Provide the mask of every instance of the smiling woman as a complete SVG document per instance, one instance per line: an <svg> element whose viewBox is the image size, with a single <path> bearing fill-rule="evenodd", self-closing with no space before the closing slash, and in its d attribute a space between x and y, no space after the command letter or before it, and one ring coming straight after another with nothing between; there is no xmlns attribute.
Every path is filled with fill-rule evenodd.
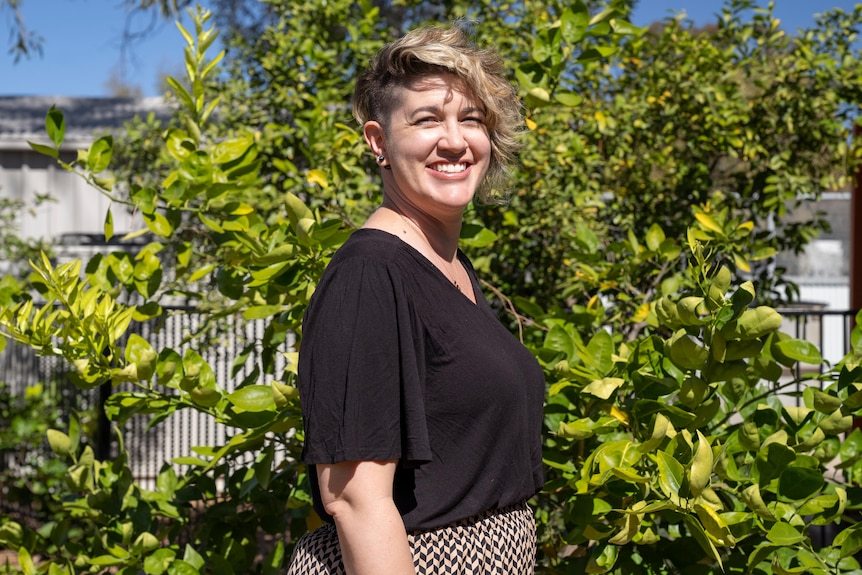
<svg viewBox="0 0 862 575"><path fill-rule="evenodd" d="M300 352L299 383L305 429L304 461L309 465L315 508L327 524L298 541L289 574L447 574L534 573L536 525L527 502L542 487L541 431L544 384L542 371L530 353L503 327L483 297L473 267L457 246L464 210L480 188L487 194L502 182L516 146L514 135L521 126L520 105L497 54L474 46L458 26L420 29L385 47L357 83L353 110L381 170L383 203L333 257L306 312Z"/></svg>

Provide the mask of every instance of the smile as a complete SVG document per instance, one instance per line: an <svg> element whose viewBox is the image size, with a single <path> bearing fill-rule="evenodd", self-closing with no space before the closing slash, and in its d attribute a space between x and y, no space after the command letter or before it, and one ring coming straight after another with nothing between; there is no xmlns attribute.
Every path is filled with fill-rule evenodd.
<svg viewBox="0 0 862 575"><path fill-rule="evenodd" d="M467 168L467 164L463 163L452 164L448 163L443 163L439 164L435 164L428 167L433 170L446 173L459 173L464 172Z"/></svg>

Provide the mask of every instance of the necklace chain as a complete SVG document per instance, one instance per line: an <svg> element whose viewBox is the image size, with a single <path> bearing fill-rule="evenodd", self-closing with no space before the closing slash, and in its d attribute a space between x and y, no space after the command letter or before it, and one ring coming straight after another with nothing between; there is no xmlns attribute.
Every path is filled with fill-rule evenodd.
<svg viewBox="0 0 862 575"><path fill-rule="evenodd" d="M430 242L425 234L417 224L398 211L398 214L403 221L414 229L420 236L439 260L442 264L445 260L437 254ZM447 273L445 269L441 269L446 277L459 292L462 292L461 287L455 277L455 268L454 264L450 264L450 271Z"/></svg>

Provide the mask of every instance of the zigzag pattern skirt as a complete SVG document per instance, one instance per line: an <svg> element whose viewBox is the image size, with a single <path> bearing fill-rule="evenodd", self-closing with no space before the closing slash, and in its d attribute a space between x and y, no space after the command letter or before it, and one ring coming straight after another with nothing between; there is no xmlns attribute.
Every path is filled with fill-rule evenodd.
<svg viewBox="0 0 862 575"><path fill-rule="evenodd" d="M409 533L408 538L417 575L533 575L535 568L536 544L536 528L533 513L525 502L504 509L491 511L433 530ZM345 575L336 529L333 525L327 524L302 536L295 547L287 575Z"/></svg>

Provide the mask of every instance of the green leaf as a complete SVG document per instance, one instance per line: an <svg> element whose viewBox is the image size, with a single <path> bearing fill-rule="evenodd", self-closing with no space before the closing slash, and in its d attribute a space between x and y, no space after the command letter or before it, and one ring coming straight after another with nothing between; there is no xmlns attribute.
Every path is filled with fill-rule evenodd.
<svg viewBox="0 0 862 575"><path fill-rule="evenodd" d="M784 470L780 477L778 492L780 496L796 501L802 501L818 492L824 486L824 478L821 470L791 466Z"/></svg>
<svg viewBox="0 0 862 575"><path fill-rule="evenodd" d="M62 432L54 429L47 429L47 435L48 441L52 451L58 455L66 457L71 454L72 442L69 436Z"/></svg>
<svg viewBox="0 0 862 575"><path fill-rule="evenodd" d="M65 122L63 113L58 108L57 110L53 105L46 115L46 130L49 137L56 147L59 148L63 143L65 135Z"/></svg>
<svg viewBox="0 0 862 575"><path fill-rule="evenodd" d="M816 346L812 343L804 340L796 339L789 339L778 342L777 344L782 353L791 359L799 362L818 365L822 363L822 357Z"/></svg>
<svg viewBox="0 0 862 575"><path fill-rule="evenodd" d="M686 523L692 535L703 550L711 559L718 563L723 572L723 565L720 554L713 543L707 535L701 523L691 515L686 514L684 517Z"/></svg>
<svg viewBox="0 0 862 575"><path fill-rule="evenodd" d="M135 555L139 555L153 551L159 548L160 542L152 533L146 532L141 532L135 540L132 547L132 553Z"/></svg>
<svg viewBox="0 0 862 575"><path fill-rule="evenodd" d="M214 407L219 404L222 398L222 393L218 388L197 386L189 391L189 396L195 404L204 407Z"/></svg>
<svg viewBox="0 0 862 575"><path fill-rule="evenodd" d="M841 558L853 556L862 551L862 523L857 522L839 533L835 538L832 545L840 549Z"/></svg>
<svg viewBox="0 0 862 575"><path fill-rule="evenodd" d="M767 534L767 539L774 544L788 547L802 542L805 538L803 534L789 524L779 521L772 526Z"/></svg>
<svg viewBox="0 0 862 575"><path fill-rule="evenodd" d="M715 510L708 506L697 502L694 506L695 511L703 527L712 540L718 542L721 546L732 547L735 545L736 541L726 521Z"/></svg>
<svg viewBox="0 0 862 575"><path fill-rule="evenodd" d="M248 320L263 319L279 313L284 309L282 305L263 305L259 306L251 306L243 311L243 315L244 319Z"/></svg>
<svg viewBox="0 0 862 575"><path fill-rule="evenodd" d="M36 568L31 556L23 544L18 550L18 560L19 566L24 575L36 575Z"/></svg>
<svg viewBox="0 0 862 575"><path fill-rule="evenodd" d="M274 410L276 407L271 387L267 385L251 385L237 390L227 396L228 401L237 407L245 411L254 412L260 412L270 410Z"/></svg>
<svg viewBox="0 0 862 575"><path fill-rule="evenodd" d="M720 235L720 236L724 236L724 231L720 224L711 216L703 212L696 212L695 215L696 220L702 225L705 229Z"/></svg>
<svg viewBox="0 0 862 575"><path fill-rule="evenodd" d="M183 366L183 378L180 384L181 388L186 391L190 391L196 387L202 387L215 388L216 384L215 375L212 369L198 353L194 350L189 348L185 351L182 362Z"/></svg>
<svg viewBox="0 0 862 575"><path fill-rule="evenodd" d="M616 52L618 46L612 45L608 46L596 45L591 45L579 55L578 60L582 62L589 62L606 58Z"/></svg>
<svg viewBox="0 0 862 575"><path fill-rule="evenodd" d="M494 232L479 224L466 223L462 226L459 238L464 245L476 248L481 248L490 246L493 242L497 240L497 236Z"/></svg>
<svg viewBox="0 0 862 575"><path fill-rule="evenodd" d="M584 363L593 367L602 375L611 371L614 364L613 360L614 346L613 338L606 330L600 330L591 338L586 348L586 354L578 353Z"/></svg>
<svg viewBox="0 0 862 575"><path fill-rule="evenodd" d="M527 91L528 96L538 103L545 104L549 103L551 99L550 95L547 89L540 87L534 87Z"/></svg>
<svg viewBox="0 0 862 575"><path fill-rule="evenodd" d="M846 436L842 442L839 452L842 462L847 462L862 457L862 430L856 426L851 433Z"/></svg>
<svg viewBox="0 0 862 575"><path fill-rule="evenodd" d="M567 359L571 360L575 354L575 343L571 335L562 327L555 325L549 331L544 342L544 347L547 349L564 353Z"/></svg>
<svg viewBox="0 0 862 575"><path fill-rule="evenodd" d="M649 250L655 252L659 251L666 238L664 231L659 225L654 223L649 229L646 236L646 245Z"/></svg>
<svg viewBox="0 0 862 575"><path fill-rule="evenodd" d="M620 423L616 418L610 417L601 417L596 420L589 418L580 418L572 422L560 422L557 432L559 436L569 439L580 440L596 435L598 433L605 433L619 427Z"/></svg>
<svg viewBox="0 0 862 575"><path fill-rule="evenodd" d="M199 458L188 456L181 457L172 458L172 462L179 465L188 465L194 467L205 467L209 465L208 461Z"/></svg>
<svg viewBox="0 0 862 575"><path fill-rule="evenodd" d="M712 473L714 458L711 445L698 429L697 433L698 439L697 448L693 457L690 472L690 487L692 494L697 498L709 484Z"/></svg>
<svg viewBox="0 0 862 575"><path fill-rule="evenodd" d="M796 455L794 451L786 445L778 442L767 443L765 441L758 454L755 464L755 470L759 476L758 483L762 488L773 479L779 477L788 466L796 460Z"/></svg>
<svg viewBox="0 0 862 575"><path fill-rule="evenodd" d="M609 399L616 389L624 385L625 381L622 378L606 377L599 380L595 380L583 388L582 392L592 395L601 399Z"/></svg>
<svg viewBox="0 0 862 575"><path fill-rule="evenodd" d="M312 212L300 198L291 192L285 192L284 197L285 207L287 208L288 216L292 225L296 226L299 221L303 219L314 219L314 216Z"/></svg>
<svg viewBox="0 0 862 575"><path fill-rule="evenodd" d="M112 213L111 209L109 208L106 213L103 229L104 229L104 234L105 242L109 242L114 234L114 225Z"/></svg>
<svg viewBox="0 0 862 575"><path fill-rule="evenodd" d="M175 559L176 553L172 549L166 548L161 548L146 556L143 563L144 571L147 575L163 575L166 571L171 562Z"/></svg>
<svg viewBox="0 0 862 575"><path fill-rule="evenodd" d="M763 348L763 342L759 340L732 340L727 343L724 357L724 361L731 361L753 357L757 357L761 352Z"/></svg>
<svg viewBox="0 0 862 575"><path fill-rule="evenodd" d="M782 321L781 315L773 309L767 306L760 306L754 309L746 309L737 320L734 330L734 335L740 339L753 339L765 336L779 329Z"/></svg>
<svg viewBox="0 0 862 575"><path fill-rule="evenodd" d="M752 282L747 281L742 284L739 287L730 298L733 309L737 314L748 308L749 304L754 300L756 294Z"/></svg>
<svg viewBox="0 0 862 575"><path fill-rule="evenodd" d="M536 36L533 44L532 53L532 57L536 62L541 63L551 59L560 51L559 41L557 31L553 29L546 29L540 31Z"/></svg>
<svg viewBox="0 0 862 575"><path fill-rule="evenodd" d="M588 28L590 17L588 9L582 0L577 0L565 8L561 17L561 33L563 38L567 43L572 44L580 42L585 36Z"/></svg>
<svg viewBox="0 0 862 575"><path fill-rule="evenodd" d="M842 403L841 399L812 386L809 386L804 389L803 395L806 404L821 413L830 414L841 407Z"/></svg>
<svg viewBox="0 0 862 575"><path fill-rule="evenodd" d="M762 498L758 484L754 483L745 488L740 494L741 498L746 502L747 506L759 516L766 519L773 520L774 516L767 506Z"/></svg>
<svg viewBox="0 0 862 575"><path fill-rule="evenodd" d="M848 431L852 428L853 418L849 415L844 415L841 409L837 409L831 414L820 422L819 427L828 435L836 435Z"/></svg>
<svg viewBox="0 0 862 575"><path fill-rule="evenodd" d="M206 565L206 562L202 556L195 549L191 544L186 544L184 551L182 560L200 571L202 571Z"/></svg>
<svg viewBox="0 0 862 575"><path fill-rule="evenodd" d="M555 91L553 97L556 101L565 106L573 108L581 105L584 101L583 97L572 92L563 92Z"/></svg>
<svg viewBox="0 0 862 575"><path fill-rule="evenodd" d="M168 575L200 575L200 571L189 563L181 560L176 560L170 563L167 571Z"/></svg>
<svg viewBox="0 0 862 575"><path fill-rule="evenodd" d="M145 339L134 333L129 336L125 351L125 358L127 362L135 365L138 379L144 381L149 381L155 371L158 355L154 349Z"/></svg>
<svg viewBox="0 0 862 575"><path fill-rule="evenodd" d="M123 564L126 562L126 558L122 558L111 555L101 555L99 556L90 558L88 563L94 566L103 567L118 566Z"/></svg>
<svg viewBox="0 0 862 575"><path fill-rule="evenodd" d="M254 465L254 477L264 489L268 489L272 473L272 466L274 458L274 444L270 443L268 446L257 458Z"/></svg>
<svg viewBox="0 0 862 575"><path fill-rule="evenodd" d="M576 239L579 244L591 254L595 254L599 249L601 244L595 232L587 225L583 221L578 221L575 227L576 235Z"/></svg>
<svg viewBox="0 0 862 575"><path fill-rule="evenodd" d="M144 213L143 216L147 226L154 234L163 237L170 237L173 231L173 227L167 218L157 211L155 211L149 214Z"/></svg>
<svg viewBox="0 0 862 575"><path fill-rule="evenodd" d="M242 157L254 144L254 138L252 134L246 134L246 135L219 143L212 152L212 161L217 164L222 164L234 161Z"/></svg>
<svg viewBox="0 0 862 575"><path fill-rule="evenodd" d="M643 34L645 29L634 25L625 20L617 18L613 18L609 22L614 33L616 34L632 36L639 36Z"/></svg>
<svg viewBox="0 0 862 575"><path fill-rule="evenodd" d="M281 408L287 405L292 401L298 399L299 395L297 388L293 386L285 384L276 380L272 380L270 383L274 400L277 407Z"/></svg>
<svg viewBox="0 0 862 575"><path fill-rule="evenodd" d="M659 485L666 497L672 500L679 497L684 478L684 468L677 460L663 451L656 452L656 461L659 472Z"/></svg>
<svg viewBox="0 0 862 575"><path fill-rule="evenodd" d="M703 347L697 344L687 333L685 329L679 329L669 341L669 351L670 359L678 366L683 369L696 370L702 369L705 365L709 358L709 352Z"/></svg>
<svg viewBox="0 0 862 575"><path fill-rule="evenodd" d="M593 550L586 565L585 572L591 574L595 574L608 573L614 566L618 557L620 546L611 544L606 542L599 542Z"/></svg>
<svg viewBox="0 0 862 575"><path fill-rule="evenodd" d="M29 146L36 152L43 155L53 158L55 160L59 158L59 150L55 148L32 142L28 141Z"/></svg>
<svg viewBox="0 0 862 575"><path fill-rule="evenodd" d="M112 157L113 147L113 141L112 136L108 135L96 140L90 147L87 154L87 162L88 168L92 173L96 174L101 172L108 168Z"/></svg>

